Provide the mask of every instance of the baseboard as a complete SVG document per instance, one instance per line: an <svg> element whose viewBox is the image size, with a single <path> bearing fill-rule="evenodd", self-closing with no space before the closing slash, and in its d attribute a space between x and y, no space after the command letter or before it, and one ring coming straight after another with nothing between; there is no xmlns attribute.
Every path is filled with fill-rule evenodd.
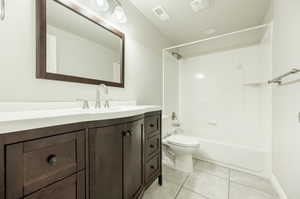
<svg viewBox="0 0 300 199"><path fill-rule="evenodd" d="M271 179L270 179L274 189L275 189L279 197L279 199L288 199L288 198L285 192L282 187L277 178L273 173L271 176Z"/></svg>

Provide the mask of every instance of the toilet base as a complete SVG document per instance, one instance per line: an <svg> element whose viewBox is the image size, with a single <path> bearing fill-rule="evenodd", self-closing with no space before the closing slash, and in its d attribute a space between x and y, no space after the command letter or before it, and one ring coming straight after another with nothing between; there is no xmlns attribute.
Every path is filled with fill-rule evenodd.
<svg viewBox="0 0 300 199"><path fill-rule="evenodd" d="M192 173L194 169L193 162L193 160L192 155L188 154L182 154L178 155L177 153L175 160L175 168L181 171L185 172Z"/></svg>

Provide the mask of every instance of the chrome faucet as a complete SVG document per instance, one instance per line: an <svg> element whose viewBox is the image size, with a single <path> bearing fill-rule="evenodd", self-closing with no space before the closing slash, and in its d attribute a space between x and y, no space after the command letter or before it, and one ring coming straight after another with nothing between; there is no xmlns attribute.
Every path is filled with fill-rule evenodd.
<svg viewBox="0 0 300 199"><path fill-rule="evenodd" d="M101 99L100 90L100 86L101 85L97 86L96 91L96 96L95 109L100 109L101 107Z"/></svg>
<svg viewBox="0 0 300 199"><path fill-rule="evenodd" d="M96 96L95 109L100 109L102 105L101 104L103 99L103 104L104 108L109 108L110 106L108 96L108 87L104 84L100 84L102 85L97 86L96 91ZM101 90L99 89L103 89L104 90L104 94L101 94Z"/></svg>
<svg viewBox="0 0 300 199"><path fill-rule="evenodd" d="M78 99L75 101L82 101L83 102L82 109L89 109L89 104L88 100L82 99Z"/></svg>
<svg viewBox="0 0 300 199"><path fill-rule="evenodd" d="M109 100L108 97L109 91L107 86L103 84L101 86L103 87L104 91L104 108L110 108Z"/></svg>

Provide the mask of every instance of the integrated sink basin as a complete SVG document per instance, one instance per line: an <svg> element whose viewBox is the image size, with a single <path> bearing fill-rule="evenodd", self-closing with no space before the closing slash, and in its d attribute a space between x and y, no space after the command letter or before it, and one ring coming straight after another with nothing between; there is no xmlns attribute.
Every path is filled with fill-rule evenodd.
<svg viewBox="0 0 300 199"><path fill-rule="evenodd" d="M19 110L9 111L0 111L0 133L6 133L30 129L35 128L74 123L78 122L91 121L120 118L129 117L141 114L148 112L161 110L161 106L149 106L127 105L122 105L120 106L112 106L109 108L104 108L98 109L92 108L88 109L84 109L76 107L61 108L55 108L51 107L51 109L27 110L17 111Z"/></svg>
<svg viewBox="0 0 300 199"><path fill-rule="evenodd" d="M150 107L152 106L123 106L121 107L114 107L97 109L93 108L88 109L76 108L65 109L43 110L26 111L4 112L0 112L0 122L20 120L37 119L54 117L69 116L79 115L96 114L113 114L118 113L135 111L139 110L143 110L145 108Z"/></svg>

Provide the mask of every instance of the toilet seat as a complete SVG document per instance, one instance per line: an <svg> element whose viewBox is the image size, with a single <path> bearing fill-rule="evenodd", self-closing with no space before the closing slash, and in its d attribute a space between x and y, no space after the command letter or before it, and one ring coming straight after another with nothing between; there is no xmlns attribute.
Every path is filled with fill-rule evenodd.
<svg viewBox="0 0 300 199"><path fill-rule="evenodd" d="M167 142L170 144L182 147L195 147L199 145L199 141L195 139L192 137L181 135L173 135L168 138L167 137Z"/></svg>

